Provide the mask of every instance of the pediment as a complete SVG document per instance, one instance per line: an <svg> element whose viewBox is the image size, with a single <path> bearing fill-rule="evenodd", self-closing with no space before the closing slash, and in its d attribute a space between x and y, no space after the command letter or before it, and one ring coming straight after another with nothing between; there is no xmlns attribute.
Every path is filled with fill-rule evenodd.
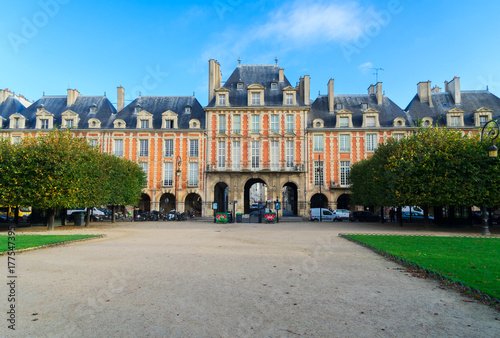
<svg viewBox="0 0 500 338"><path fill-rule="evenodd" d="M9 117L10 119L21 118L19 119L23 119L26 117L19 113L15 113L13 115L12 113Z"/></svg>
<svg viewBox="0 0 500 338"><path fill-rule="evenodd" d="M52 116L53 118L54 114L51 113L44 108L39 108L36 114L35 112L36 117L37 116Z"/></svg>
<svg viewBox="0 0 500 338"><path fill-rule="evenodd" d="M248 86L247 85L247 90L264 90L265 88L265 87L259 84L252 84Z"/></svg>
<svg viewBox="0 0 500 338"><path fill-rule="evenodd" d="M224 87L220 87L216 89L215 88L215 92L230 92L230 89Z"/></svg>
<svg viewBox="0 0 500 338"><path fill-rule="evenodd" d="M361 112L364 114L376 114L380 113L380 111L375 109L371 107Z"/></svg>
<svg viewBox="0 0 500 338"><path fill-rule="evenodd" d="M347 109L344 108L340 110L335 112L336 115L351 114L353 114L353 112Z"/></svg>
<svg viewBox="0 0 500 338"><path fill-rule="evenodd" d="M171 117L176 117L179 115L174 112L170 110L168 110L164 112L163 111L162 116L166 117L164 116Z"/></svg>
<svg viewBox="0 0 500 338"><path fill-rule="evenodd" d="M66 117L78 117L78 114L74 112L71 110L68 110L64 111L61 115L61 116Z"/></svg>
<svg viewBox="0 0 500 338"><path fill-rule="evenodd" d="M282 91L297 91L297 88L290 86L288 86L284 88L283 87Z"/></svg>
<svg viewBox="0 0 500 338"><path fill-rule="evenodd" d="M461 109L457 108L454 108L448 111L446 111L447 114L452 113L459 114L463 114L465 111Z"/></svg>
<svg viewBox="0 0 500 338"><path fill-rule="evenodd" d="M141 111L137 113L137 117L144 117L148 118L153 116L154 115L150 113L145 110L141 110Z"/></svg>
<svg viewBox="0 0 500 338"><path fill-rule="evenodd" d="M479 108L473 111L475 113L489 113L493 112L493 110L489 108L484 107L480 107L482 108Z"/></svg>

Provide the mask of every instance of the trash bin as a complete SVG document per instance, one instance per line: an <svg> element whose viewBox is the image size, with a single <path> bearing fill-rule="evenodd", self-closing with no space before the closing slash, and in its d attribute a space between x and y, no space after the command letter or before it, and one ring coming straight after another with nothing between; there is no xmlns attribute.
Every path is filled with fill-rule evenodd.
<svg viewBox="0 0 500 338"><path fill-rule="evenodd" d="M233 222L232 217L232 212L228 212L227 215L227 223L231 223Z"/></svg>
<svg viewBox="0 0 500 338"><path fill-rule="evenodd" d="M238 223L242 223L242 213L236 213L236 222Z"/></svg>
<svg viewBox="0 0 500 338"><path fill-rule="evenodd" d="M80 226L84 225L84 218L85 214L83 213L77 213L73 214L74 221L74 225L76 226Z"/></svg>

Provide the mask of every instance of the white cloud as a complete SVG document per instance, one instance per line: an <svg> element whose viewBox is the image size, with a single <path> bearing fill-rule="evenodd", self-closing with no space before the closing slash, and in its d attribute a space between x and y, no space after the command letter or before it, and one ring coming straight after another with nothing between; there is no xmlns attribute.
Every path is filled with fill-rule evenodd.
<svg viewBox="0 0 500 338"><path fill-rule="evenodd" d="M365 73L374 68L372 62L366 62L358 66L358 70L359 68L361 72Z"/></svg>
<svg viewBox="0 0 500 338"><path fill-rule="evenodd" d="M297 45L308 45L323 42L348 42L357 39L362 33L362 26L365 10L356 2L340 3L322 2L312 3L308 1L297 1L294 3L284 5L275 12L270 14L266 23L259 28L257 35L262 38L270 38L277 39L281 42L291 43Z"/></svg>

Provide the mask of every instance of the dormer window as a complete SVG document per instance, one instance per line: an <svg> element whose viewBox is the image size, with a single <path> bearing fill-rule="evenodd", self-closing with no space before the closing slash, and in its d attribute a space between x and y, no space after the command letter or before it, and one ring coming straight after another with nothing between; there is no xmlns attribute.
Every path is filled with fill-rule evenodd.
<svg viewBox="0 0 500 338"><path fill-rule="evenodd" d="M25 128L25 124L26 118L22 115L18 113L14 113L16 114L12 114L9 118L10 119L9 126L10 129L23 129Z"/></svg>
<svg viewBox="0 0 500 338"><path fill-rule="evenodd" d="M343 104L341 103L336 103L336 110L342 110L343 108Z"/></svg>
<svg viewBox="0 0 500 338"><path fill-rule="evenodd" d="M464 122L463 115L465 111L457 108L454 108L446 112L447 118L447 126L452 127L460 127L464 125Z"/></svg>
<svg viewBox="0 0 500 338"><path fill-rule="evenodd" d="M271 89L277 89L278 88L277 83L271 83Z"/></svg>
<svg viewBox="0 0 500 338"><path fill-rule="evenodd" d="M178 115L172 111L170 110L163 112L162 114L162 129L174 129L178 128Z"/></svg>
<svg viewBox="0 0 500 338"><path fill-rule="evenodd" d="M368 103L362 103L361 106L361 110L367 110L368 108Z"/></svg>
<svg viewBox="0 0 500 338"><path fill-rule="evenodd" d="M141 120L140 121L140 128L143 129L148 129L149 127L149 120L145 119Z"/></svg>
<svg viewBox="0 0 500 338"><path fill-rule="evenodd" d="M286 96L286 105L293 105L294 101L293 103L294 100L293 99L293 94L289 93L287 93Z"/></svg>
<svg viewBox="0 0 500 338"><path fill-rule="evenodd" d="M65 122L65 128L70 128L74 127L74 120L70 119L67 119Z"/></svg>
<svg viewBox="0 0 500 338"><path fill-rule="evenodd" d="M67 110L61 114L62 120L61 127L65 128L69 128L78 127L78 123L79 119L78 118L78 114L70 110Z"/></svg>
<svg viewBox="0 0 500 338"><path fill-rule="evenodd" d="M153 124L153 114L150 113L145 110L141 110L137 115L137 119L136 128L141 129L147 129L152 128Z"/></svg>
<svg viewBox="0 0 500 338"><path fill-rule="evenodd" d="M375 117L373 116L367 116L366 119L366 127L375 127Z"/></svg>
<svg viewBox="0 0 500 338"><path fill-rule="evenodd" d="M49 120L47 119L40 119L40 129L49 129Z"/></svg>
<svg viewBox="0 0 500 338"><path fill-rule="evenodd" d="M253 92L252 94L251 92L252 103L250 104L254 105L258 105L262 104L260 102L260 93L257 93Z"/></svg>
<svg viewBox="0 0 500 338"><path fill-rule="evenodd" d="M243 83L237 83L237 89L243 89Z"/></svg>
<svg viewBox="0 0 500 338"><path fill-rule="evenodd" d="M488 121L488 116L484 115L480 115L479 118L480 127L484 127Z"/></svg>
<svg viewBox="0 0 500 338"><path fill-rule="evenodd" d="M347 117L340 117L339 120L339 127L348 127L349 125L349 118Z"/></svg>
<svg viewBox="0 0 500 338"><path fill-rule="evenodd" d="M101 126L101 121L96 118L90 118L88 122L89 126L89 128L93 129L102 127ZM116 127L116 121L115 123L115 129ZM120 123L119 121L118 123Z"/></svg>
<svg viewBox="0 0 500 338"><path fill-rule="evenodd" d="M362 127L380 127L379 118L379 113L381 112L373 108L369 108L367 109L362 111L363 117L363 122Z"/></svg>
<svg viewBox="0 0 500 338"><path fill-rule="evenodd" d="M352 120L352 116L353 112L349 110L345 109L342 109L342 110L335 112L336 118L336 128L351 128L353 127Z"/></svg>
<svg viewBox="0 0 500 338"><path fill-rule="evenodd" d="M219 94L218 97L218 105L221 106L225 106L226 104L226 95L224 94Z"/></svg>
<svg viewBox="0 0 500 338"><path fill-rule="evenodd" d="M485 107L482 107L478 109L473 111L474 115L474 122L475 126L482 127L484 127L488 121L492 119L492 114L493 110Z"/></svg>
<svg viewBox="0 0 500 338"><path fill-rule="evenodd" d="M96 104L93 104L90 108L90 114L94 114L97 113L97 108L98 108Z"/></svg>
<svg viewBox="0 0 500 338"><path fill-rule="evenodd" d="M36 120L36 124L35 128L38 129L52 129L53 127L53 123L54 115L49 112L41 105L41 106L37 107Z"/></svg>
<svg viewBox="0 0 500 338"><path fill-rule="evenodd" d="M140 105L136 105L134 110L134 114L135 112L136 114L142 111L142 107Z"/></svg>
<svg viewBox="0 0 500 338"><path fill-rule="evenodd" d="M126 126L125 121L121 119L118 119L114 121L113 120L114 128L125 128Z"/></svg>
<svg viewBox="0 0 500 338"><path fill-rule="evenodd" d="M191 112L191 107L187 106L185 108L185 114L190 114Z"/></svg>

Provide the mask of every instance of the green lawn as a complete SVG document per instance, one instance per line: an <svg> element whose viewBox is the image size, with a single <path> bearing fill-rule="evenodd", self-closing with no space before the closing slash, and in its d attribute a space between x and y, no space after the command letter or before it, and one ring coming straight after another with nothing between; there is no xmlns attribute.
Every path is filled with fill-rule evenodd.
<svg viewBox="0 0 500 338"><path fill-rule="evenodd" d="M499 260L500 248L500 238L482 238L448 237L408 236L373 235L346 235L349 237L370 245L430 270L441 274L472 288L477 289L491 297L500 298L500 264Z"/></svg>
<svg viewBox="0 0 500 338"><path fill-rule="evenodd" d="M15 250L52 244L60 242L71 241L88 238L97 237L101 237L98 235L16 235L14 241L6 235L0 235L0 252L4 252L9 250L9 246L15 245Z"/></svg>

